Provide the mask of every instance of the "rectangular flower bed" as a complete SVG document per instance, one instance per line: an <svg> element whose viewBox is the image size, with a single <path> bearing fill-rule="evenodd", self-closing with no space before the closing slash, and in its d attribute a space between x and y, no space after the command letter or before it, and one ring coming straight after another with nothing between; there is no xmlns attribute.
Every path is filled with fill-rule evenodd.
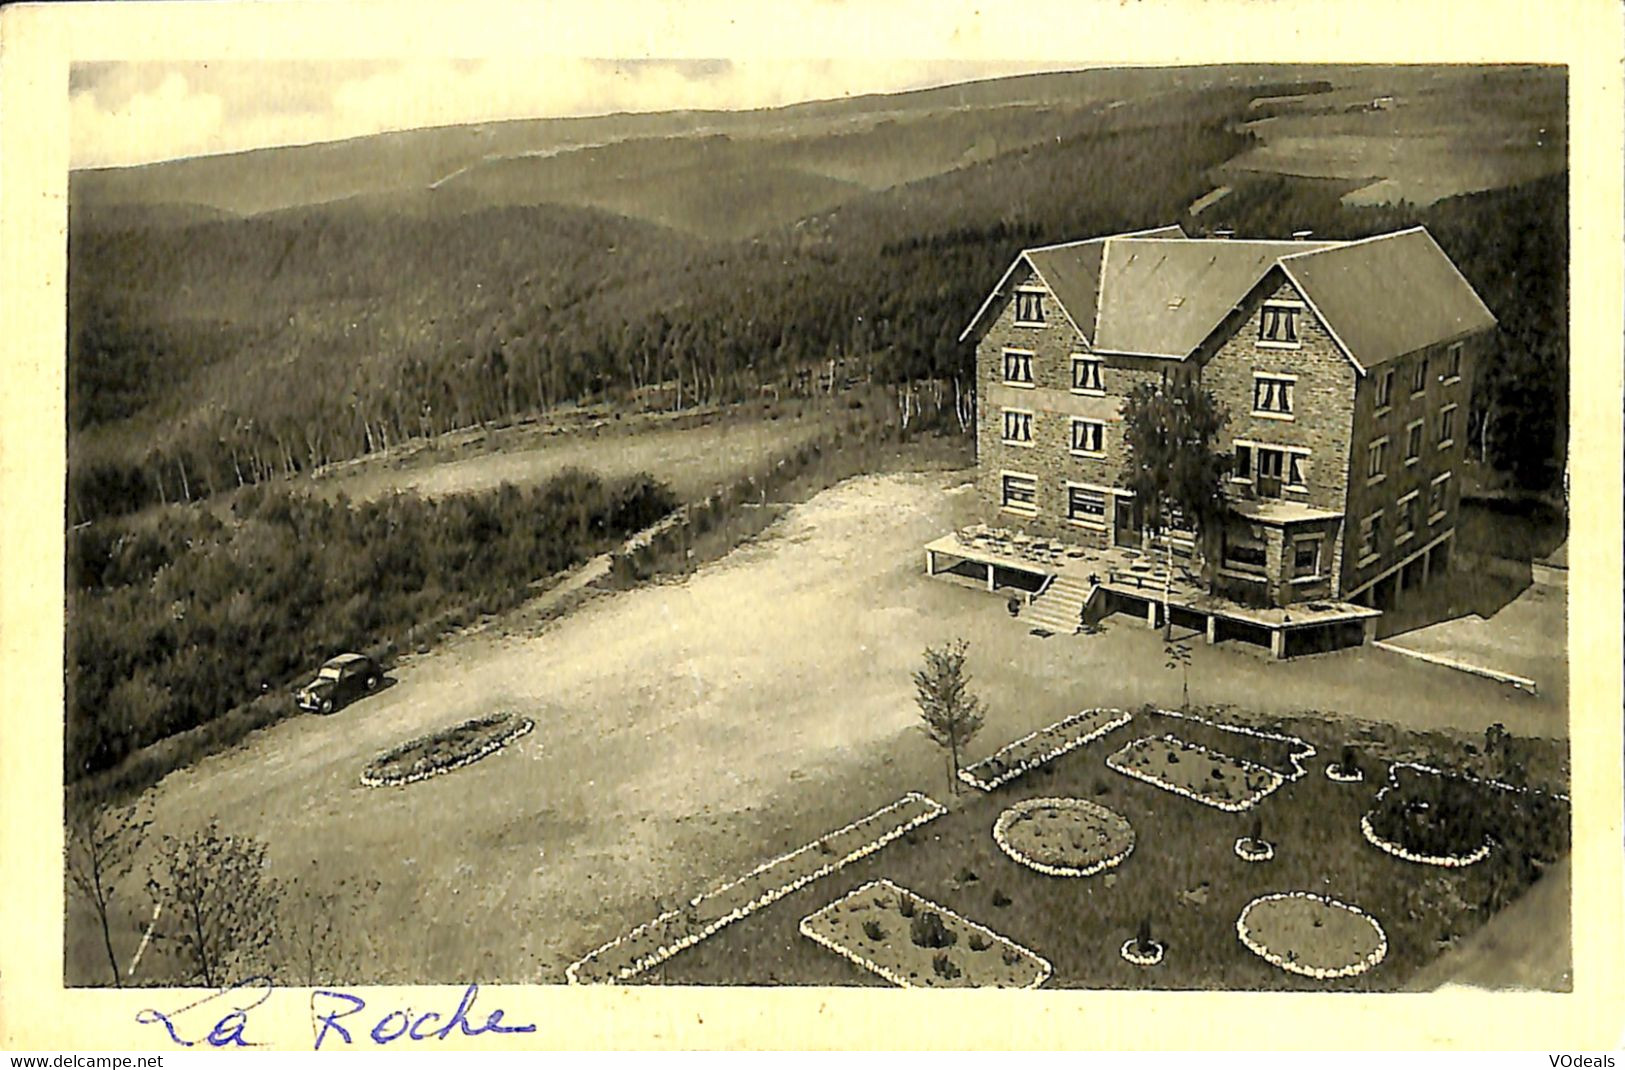
<svg viewBox="0 0 1625 1070"><path fill-rule="evenodd" d="M959 779L983 791L990 791L1036 768L1094 740L1129 722L1133 717L1128 711L1113 709L1087 709L1014 741L990 756L960 770Z"/></svg>
<svg viewBox="0 0 1625 1070"><path fill-rule="evenodd" d="M943 807L925 795L912 791L894 803L802 847L760 865L742 877L695 898L679 909L668 911L594 951L568 967L566 972L569 983L610 983L631 979L728 925L818 879L868 855L919 826L946 813Z"/></svg>
<svg viewBox="0 0 1625 1070"><path fill-rule="evenodd" d="M1235 812L1247 810L1282 785L1287 779L1272 769L1182 740L1172 734L1159 737L1145 737L1132 741L1106 759L1107 766L1123 774L1220 810Z"/></svg>
<svg viewBox="0 0 1625 1070"><path fill-rule="evenodd" d="M882 879L863 886L801 920L801 934L900 987L977 987L1037 988L1052 974L1052 964L1037 954L910 891Z"/></svg>

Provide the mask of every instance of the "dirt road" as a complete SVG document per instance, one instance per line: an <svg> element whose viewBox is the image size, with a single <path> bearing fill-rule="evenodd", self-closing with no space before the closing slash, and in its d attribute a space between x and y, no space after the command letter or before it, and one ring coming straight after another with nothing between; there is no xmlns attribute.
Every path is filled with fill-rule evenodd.
<svg viewBox="0 0 1625 1070"><path fill-rule="evenodd" d="M170 776L149 793L159 828L173 833L217 816L225 829L267 840L276 872L378 880L381 888L341 921L374 982L558 981L569 961L672 903L918 788L945 799L942 757L918 730L910 677L925 644L968 637L974 684L993 710L972 756L1085 706L1178 701L1179 679L1162 669L1160 638L1142 626L1115 617L1102 635L1042 640L1030 636L986 593L923 576L922 544L969 517L972 497L963 472L855 478L791 509L765 536L682 581L600 596L535 635L465 637L403 668L397 685L332 717L300 717L258 733L237 749ZM1566 735L1565 713L1485 681L1375 651L1351 651L1287 664L1197 644L1191 674L1192 699L1281 712L1313 708L1431 727L1481 728L1494 719L1524 733ZM507 751L450 775L400 789L364 789L357 780L365 761L396 742L503 707L534 717L538 728ZM120 936L131 951L140 934L131 923ZM94 982L95 958L73 953Z"/></svg>

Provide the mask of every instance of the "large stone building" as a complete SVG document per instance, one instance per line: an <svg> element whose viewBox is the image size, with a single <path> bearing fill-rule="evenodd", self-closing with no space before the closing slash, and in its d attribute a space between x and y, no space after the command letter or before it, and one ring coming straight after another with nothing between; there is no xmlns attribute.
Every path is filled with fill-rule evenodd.
<svg viewBox="0 0 1625 1070"><path fill-rule="evenodd" d="M1446 563L1456 526L1467 413L1475 356L1496 320L1425 228L1417 228L1355 241L1195 239L1172 227L1027 249L1017 256L963 334L977 341L977 485L990 524L1086 547L1142 546L1138 510L1123 486L1123 402L1136 384L1192 375L1230 415L1218 445L1235 459L1227 490L1231 508L1211 571L1213 591L1246 606L1277 607L1329 600L1383 608L1401 583L1407 588ZM1189 556L1194 544L1175 531L1166 549Z"/></svg>

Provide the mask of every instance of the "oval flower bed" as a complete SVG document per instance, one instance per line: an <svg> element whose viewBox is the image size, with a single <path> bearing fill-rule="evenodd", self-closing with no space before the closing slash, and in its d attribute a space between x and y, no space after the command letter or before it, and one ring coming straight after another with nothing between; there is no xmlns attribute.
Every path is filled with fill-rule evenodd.
<svg viewBox="0 0 1625 1070"><path fill-rule="evenodd" d="M383 753L370 762L361 775L361 783L370 787L407 785L463 767L488 756L534 728L534 721L506 712L469 720L443 730L408 741Z"/></svg>
<svg viewBox="0 0 1625 1070"><path fill-rule="evenodd" d="M1492 848L1490 824L1496 803L1484 786L1466 779L1441 776L1410 775L1402 783L1397 769L1390 772L1390 784L1379 792L1372 809L1361 818L1361 830L1367 841L1390 855L1413 863L1459 869L1487 858Z"/></svg>
<svg viewBox="0 0 1625 1070"><path fill-rule="evenodd" d="M1388 947L1386 935L1377 920L1355 906L1306 892L1273 893L1253 900L1243 909L1236 924L1242 944L1274 966L1291 973L1323 980L1354 976L1372 968L1384 959Z"/></svg>
<svg viewBox="0 0 1625 1070"><path fill-rule="evenodd" d="M1106 765L1118 772L1212 807L1231 812L1245 811L1282 785L1286 778L1273 770L1169 735L1135 739L1107 758Z"/></svg>
<svg viewBox="0 0 1625 1070"><path fill-rule="evenodd" d="M1120 864L1134 849L1135 833L1129 822L1115 811L1086 800L1074 798L1037 798L1022 801L1005 810L994 824L993 835L1000 848L1016 862L1047 875L1061 877L1086 877Z"/></svg>

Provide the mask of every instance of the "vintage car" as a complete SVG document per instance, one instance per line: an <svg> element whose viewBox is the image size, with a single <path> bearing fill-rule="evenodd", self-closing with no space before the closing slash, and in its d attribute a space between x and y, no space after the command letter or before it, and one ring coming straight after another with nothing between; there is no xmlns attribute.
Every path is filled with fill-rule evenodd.
<svg viewBox="0 0 1625 1070"><path fill-rule="evenodd" d="M351 700L376 690L382 681L382 671L374 659L363 654L347 653L333 658L325 663L311 682L298 690L295 700L301 709L325 714L333 712Z"/></svg>

